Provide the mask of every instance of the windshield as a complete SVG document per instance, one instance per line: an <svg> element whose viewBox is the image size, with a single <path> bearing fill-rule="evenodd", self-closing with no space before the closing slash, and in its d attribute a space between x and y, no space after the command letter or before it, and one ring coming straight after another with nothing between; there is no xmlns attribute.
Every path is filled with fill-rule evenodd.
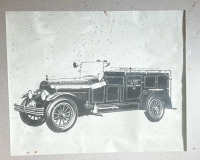
<svg viewBox="0 0 200 160"><path fill-rule="evenodd" d="M82 63L81 70L81 77L88 76L94 76L98 77L100 75L98 74L103 74L103 64L100 62L90 62L86 63Z"/></svg>

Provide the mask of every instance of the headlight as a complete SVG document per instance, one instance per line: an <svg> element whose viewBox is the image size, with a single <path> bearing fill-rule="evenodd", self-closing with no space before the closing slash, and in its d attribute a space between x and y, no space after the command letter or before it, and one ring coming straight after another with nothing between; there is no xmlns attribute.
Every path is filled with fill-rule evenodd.
<svg viewBox="0 0 200 160"><path fill-rule="evenodd" d="M44 101L49 94L46 90L43 90L41 94L41 99Z"/></svg>
<svg viewBox="0 0 200 160"><path fill-rule="evenodd" d="M30 89L28 92L28 98L31 99L32 99L33 95L33 93Z"/></svg>

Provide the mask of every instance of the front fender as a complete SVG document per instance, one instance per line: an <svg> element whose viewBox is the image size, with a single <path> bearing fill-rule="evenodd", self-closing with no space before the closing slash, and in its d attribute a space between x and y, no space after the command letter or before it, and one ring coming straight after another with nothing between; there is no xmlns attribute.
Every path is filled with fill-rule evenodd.
<svg viewBox="0 0 200 160"><path fill-rule="evenodd" d="M47 104L51 104L52 103L57 99L61 97L64 98L68 98L72 99L77 106L78 110L78 116L88 115L88 111L85 106L85 102L83 101L82 101L76 97L77 96L71 93L66 92L62 92L60 93L55 93L48 96L46 100L46 101L50 102Z"/></svg>
<svg viewBox="0 0 200 160"><path fill-rule="evenodd" d="M74 94L66 92L61 92L63 93L56 93L52 94L47 97L46 101L52 101L60 97L70 97L77 98Z"/></svg>

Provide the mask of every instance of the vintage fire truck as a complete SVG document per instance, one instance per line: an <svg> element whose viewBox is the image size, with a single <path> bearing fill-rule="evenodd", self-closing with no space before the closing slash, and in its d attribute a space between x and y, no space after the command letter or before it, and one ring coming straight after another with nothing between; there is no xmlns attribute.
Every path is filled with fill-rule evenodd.
<svg viewBox="0 0 200 160"><path fill-rule="evenodd" d="M105 60L103 61L98 60L94 62L82 62L79 64L73 63L74 68L80 67L80 77L76 78L61 78L57 79L46 76L46 80L42 81L38 89L34 91L29 90L26 94L22 96L23 100L22 105L14 104L15 108L14 109L19 112L22 121L26 124L32 126L37 126L41 125L45 122L50 129L55 132L65 132L72 128L79 116L92 115L102 116L103 113L108 112L113 112L137 110L143 110L148 120L152 122L157 122L161 120L165 112L165 109L173 109L170 98L171 92L171 70L165 70L142 69L130 68L125 68L121 67L117 68L105 69L111 64ZM102 63L102 72L95 75L90 75L82 76L81 73L82 66L88 63Z"/></svg>

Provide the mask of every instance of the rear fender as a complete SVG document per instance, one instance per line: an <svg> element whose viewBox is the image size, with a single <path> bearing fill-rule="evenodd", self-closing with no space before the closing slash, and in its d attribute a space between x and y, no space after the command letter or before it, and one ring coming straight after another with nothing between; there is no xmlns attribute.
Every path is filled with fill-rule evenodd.
<svg viewBox="0 0 200 160"><path fill-rule="evenodd" d="M172 106L171 100L169 96L165 91L157 90L150 90L145 93L147 94L144 94L141 100L141 102L139 108L141 110L146 110L147 108L146 109L147 105L147 102L148 98L155 94L161 97L162 97L163 101L164 99L165 104L165 108L168 109L173 109Z"/></svg>

